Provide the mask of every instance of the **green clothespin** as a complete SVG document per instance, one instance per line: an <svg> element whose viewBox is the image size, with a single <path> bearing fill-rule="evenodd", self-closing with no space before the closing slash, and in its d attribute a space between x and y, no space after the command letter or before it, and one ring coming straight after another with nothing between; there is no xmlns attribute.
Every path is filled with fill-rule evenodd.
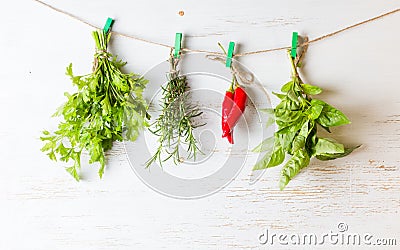
<svg viewBox="0 0 400 250"><path fill-rule="evenodd" d="M180 58L180 54L182 38L182 33L176 33L175 41L174 56L176 58Z"/></svg>
<svg viewBox="0 0 400 250"><path fill-rule="evenodd" d="M229 45L226 61L226 67L231 67L233 54L234 50L235 43L234 42L230 42Z"/></svg>
<svg viewBox="0 0 400 250"><path fill-rule="evenodd" d="M297 32L293 32L292 36L292 40L291 55L292 58L296 58L297 53L298 39L298 34Z"/></svg>
<svg viewBox="0 0 400 250"><path fill-rule="evenodd" d="M114 20L112 18L108 18L105 25L103 29L104 33L106 34L110 31L112 24L113 26Z"/></svg>

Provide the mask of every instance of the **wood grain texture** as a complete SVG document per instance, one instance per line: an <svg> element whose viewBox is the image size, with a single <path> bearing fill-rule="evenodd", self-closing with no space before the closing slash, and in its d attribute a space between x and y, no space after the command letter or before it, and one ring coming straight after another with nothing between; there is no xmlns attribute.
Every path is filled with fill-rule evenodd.
<svg viewBox="0 0 400 250"><path fill-rule="evenodd" d="M267 228L277 233L322 233L336 230L338 222L345 222L353 233L369 232L379 238L397 238L397 247L380 247L376 249L397 249L400 244L400 142L400 111L398 70L400 66L396 51L400 40L398 29L400 18L397 14L318 43L310 47L302 73L306 81L321 86L325 91L321 98L343 110L352 119L352 124L335 130L335 138L349 144L363 144L361 148L348 157L330 162L314 161L295 178L284 191L278 191L279 168L268 170L255 185L248 184L252 165L257 156L240 150L235 157L249 157L242 171L226 188L214 195L195 200L172 199L156 193L141 182L130 168L123 144L116 144L108 154L109 163L103 179L98 180L96 166L87 166L81 171L84 181L77 183L57 164L50 161L39 150L42 144L38 139L43 128L55 130L58 120L49 117L63 101L63 92L74 90L63 72L71 61L79 75L90 71L93 49L90 29L77 22L49 10L29 0L8 2L3 7L3 34L0 39L2 51L1 70L0 112L2 116L0 127L0 222L0 249L212 249L236 249L273 248L259 244L258 236ZM218 51L217 42L225 44L232 40L239 44L238 50L245 51L284 46L290 44L291 32L295 30L312 38L399 7L399 1L345 0L324 2L312 0L298 1L160 1L152 0L140 2L124 1L66 1L48 0L49 3L73 13L99 26L110 16L116 19L114 30L173 45L174 33L180 31L185 34L185 47ZM122 38L114 38L110 49L129 62L127 69L143 74L167 58L169 50ZM289 78L289 65L283 51L267 54L240 58L240 62L251 69L269 92L278 90ZM314 247L298 246L295 249L334 249L332 245ZM253 144L260 140L256 131L249 134ZM275 245L275 249L292 249L295 247ZM218 109L219 102L211 102L209 106ZM254 114L250 111L246 116L251 120ZM180 10L184 10L185 16L177 15ZM265 105L261 100L254 105Z"/></svg>

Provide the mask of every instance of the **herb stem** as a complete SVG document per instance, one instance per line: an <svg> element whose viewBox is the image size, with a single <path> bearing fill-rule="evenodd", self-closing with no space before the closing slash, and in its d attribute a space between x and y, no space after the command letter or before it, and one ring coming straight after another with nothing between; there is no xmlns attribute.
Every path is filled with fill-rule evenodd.
<svg viewBox="0 0 400 250"><path fill-rule="evenodd" d="M297 69L297 68L294 61L295 59L296 58L292 58L290 50L287 50L287 54L289 58L290 64L291 65L292 77L293 79L297 79L299 76Z"/></svg>

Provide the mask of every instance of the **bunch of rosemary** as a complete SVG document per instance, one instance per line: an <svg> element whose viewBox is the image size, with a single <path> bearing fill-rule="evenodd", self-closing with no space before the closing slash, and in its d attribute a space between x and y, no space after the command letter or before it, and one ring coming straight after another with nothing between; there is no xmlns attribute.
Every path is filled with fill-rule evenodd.
<svg viewBox="0 0 400 250"><path fill-rule="evenodd" d="M75 76L72 71L72 63L67 68L66 74L71 77L72 83L79 89L75 94L64 93L68 100L61 106L53 116L62 116L64 120L58 126L58 130L52 134L48 131L44 131L41 140L47 142L41 150L47 153L50 159L57 160L56 154L62 162L72 161L73 165L65 169L78 181L80 178L78 172L81 166L81 154L84 149L89 153L89 163L100 162L99 176L102 177L105 165L105 151L111 149L114 141L120 141L125 140L135 141L139 133L147 125L146 118L147 104L141 95L148 81L134 74L126 74L121 72L121 68L126 64L107 51L107 47L112 33L104 33L101 29L92 33L96 46L96 52L94 56L93 71L89 74L81 76Z"/></svg>
<svg viewBox="0 0 400 250"><path fill-rule="evenodd" d="M170 64L170 71L167 75L167 82L166 87L162 86L162 96L161 113L149 130L155 135L159 137L158 139L159 145L155 153L146 163L147 168L151 166L151 164L158 160L162 167L162 163L172 158L174 163L177 164L184 161L184 158L181 152L183 146L186 146L186 153L185 158L195 160L197 152L201 152L194 137L193 130L197 127L204 125L205 124L197 125L194 124L193 118L201 115L202 113L196 105L190 103L189 96L189 89L186 76L181 75L178 69L178 65L181 59L175 58L171 55L169 60ZM162 155L163 151L167 154L166 158L162 159Z"/></svg>

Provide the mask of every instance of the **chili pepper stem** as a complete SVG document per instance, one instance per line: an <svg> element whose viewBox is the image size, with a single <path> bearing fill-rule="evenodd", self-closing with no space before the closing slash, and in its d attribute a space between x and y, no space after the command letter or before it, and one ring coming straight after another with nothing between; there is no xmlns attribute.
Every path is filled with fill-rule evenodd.
<svg viewBox="0 0 400 250"><path fill-rule="evenodd" d="M233 75L232 78L231 84L229 90L230 92L234 92L234 89L236 85L235 84L235 78Z"/></svg>
<svg viewBox="0 0 400 250"><path fill-rule="evenodd" d="M226 51L220 42L218 42L218 46L221 48L225 55L227 55L227 52Z"/></svg>

